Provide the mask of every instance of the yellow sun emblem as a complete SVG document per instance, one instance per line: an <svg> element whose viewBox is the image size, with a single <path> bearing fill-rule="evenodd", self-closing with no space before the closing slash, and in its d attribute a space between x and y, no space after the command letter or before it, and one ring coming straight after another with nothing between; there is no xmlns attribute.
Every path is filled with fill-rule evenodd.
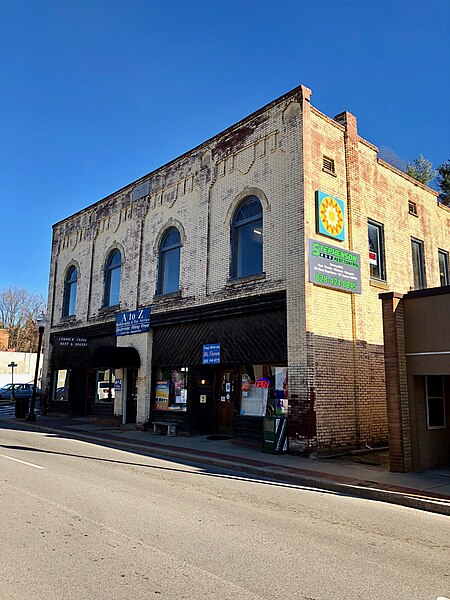
<svg viewBox="0 0 450 600"><path fill-rule="evenodd" d="M334 236L338 236L342 231L344 223L342 210L337 201L330 196L326 196L322 201L320 205L320 219L323 226L330 235Z"/></svg>

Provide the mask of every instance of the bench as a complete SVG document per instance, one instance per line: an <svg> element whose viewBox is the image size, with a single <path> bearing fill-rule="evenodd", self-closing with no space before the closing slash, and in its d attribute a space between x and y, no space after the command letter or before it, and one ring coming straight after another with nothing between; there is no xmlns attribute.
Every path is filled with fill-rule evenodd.
<svg viewBox="0 0 450 600"><path fill-rule="evenodd" d="M167 428L166 437L172 437L177 436L176 428L179 424L174 422L168 421L153 421L153 434L162 434L162 428Z"/></svg>

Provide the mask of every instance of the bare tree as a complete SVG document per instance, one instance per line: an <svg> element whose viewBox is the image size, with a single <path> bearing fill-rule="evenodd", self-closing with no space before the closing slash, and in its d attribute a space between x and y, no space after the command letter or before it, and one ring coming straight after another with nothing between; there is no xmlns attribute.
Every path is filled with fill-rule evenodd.
<svg viewBox="0 0 450 600"><path fill-rule="evenodd" d="M35 324L35 320L39 313L45 309L45 302L42 296L17 287L9 287L0 291L0 328L6 329L9 334L9 348L18 351L37 351L38 333Z"/></svg>
<svg viewBox="0 0 450 600"><path fill-rule="evenodd" d="M399 170L404 172L406 168L406 162L402 159L391 149L387 147L381 147L378 153L378 158L389 164L393 166Z"/></svg>

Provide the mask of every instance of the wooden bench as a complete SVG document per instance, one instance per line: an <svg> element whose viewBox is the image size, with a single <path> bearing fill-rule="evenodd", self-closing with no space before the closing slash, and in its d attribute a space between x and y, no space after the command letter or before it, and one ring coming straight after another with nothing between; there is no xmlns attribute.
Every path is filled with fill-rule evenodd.
<svg viewBox="0 0 450 600"><path fill-rule="evenodd" d="M174 422L168 421L153 421L153 434L162 434L162 428L166 427L167 431L166 436L171 437L177 436L176 428L179 424Z"/></svg>

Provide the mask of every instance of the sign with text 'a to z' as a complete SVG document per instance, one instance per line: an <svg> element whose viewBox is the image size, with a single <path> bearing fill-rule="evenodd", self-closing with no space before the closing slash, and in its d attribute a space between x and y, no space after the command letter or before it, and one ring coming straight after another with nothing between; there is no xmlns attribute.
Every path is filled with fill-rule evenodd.
<svg viewBox="0 0 450 600"><path fill-rule="evenodd" d="M116 336L128 335L147 332L150 330L150 307L146 307L137 310L124 312L116 314Z"/></svg>

